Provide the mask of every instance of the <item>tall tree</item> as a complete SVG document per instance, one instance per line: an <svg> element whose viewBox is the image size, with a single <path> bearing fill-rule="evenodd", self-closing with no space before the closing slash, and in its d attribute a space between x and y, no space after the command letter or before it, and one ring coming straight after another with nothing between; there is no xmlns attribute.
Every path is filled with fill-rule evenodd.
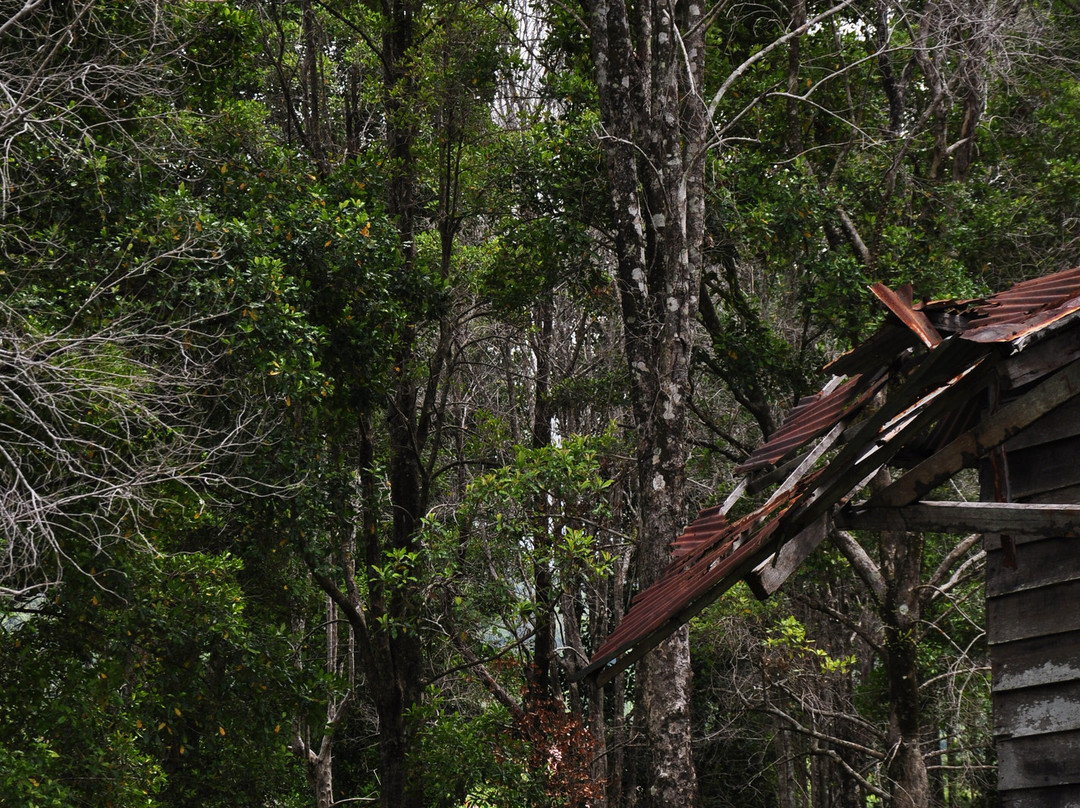
<svg viewBox="0 0 1080 808"><path fill-rule="evenodd" d="M366 194L385 214L387 227L379 233L391 253L382 318L351 317L373 289L365 283L345 288L320 277L320 246L305 237L308 283L321 287L330 317L321 320L335 346L325 359L336 383L338 408L325 439L344 488L337 521L315 543L303 541L297 524L293 534L317 581L350 624L359 674L353 685L365 688L377 716L379 797L384 806L424 805L425 774L417 757L417 708L421 707L428 660L425 651L423 522L439 494L455 365L471 301L455 289L468 151L488 126L495 71L503 58L496 3L448 4L393 0L373 9L354 3L264 7L272 32L267 50L285 136L298 142L336 195L350 195L372 183ZM358 95L374 100L369 109L379 124L367 142L357 138ZM318 748L300 743L325 771L332 739L325 735ZM377 333L374 343L362 345L357 341ZM344 109L345 125L330 112ZM326 78L333 74L346 79L338 85Z"/></svg>
<svg viewBox="0 0 1080 808"><path fill-rule="evenodd" d="M634 5L618 0L597 0L585 4L603 129L601 139L609 187L625 348L637 442L638 484L635 504L638 511L637 561L640 584L651 584L669 563L669 544L685 522L688 396L691 349L701 275L704 228L704 176L710 132L704 96L707 19L703 3L657 1ZM650 799L654 805L696 805L699 799L691 753L689 713L690 669L688 636L684 628L647 657L639 671L641 705L644 711L651 759Z"/></svg>

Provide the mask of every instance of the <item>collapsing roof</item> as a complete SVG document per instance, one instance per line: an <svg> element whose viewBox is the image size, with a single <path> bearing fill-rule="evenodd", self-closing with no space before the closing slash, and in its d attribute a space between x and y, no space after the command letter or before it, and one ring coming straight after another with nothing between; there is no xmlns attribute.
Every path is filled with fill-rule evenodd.
<svg viewBox="0 0 1080 808"><path fill-rule="evenodd" d="M913 303L910 286L894 291L878 283L871 289L891 313L875 335L825 368L834 375L823 391L799 402L776 432L735 470L748 476L724 505L702 511L673 544L673 563L659 580L635 598L629 612L579 675L595 674L602 685L635 661L743 578L760 598L773 593L826 536L830 521L851 528L923 530L958 530L1056 533L1076 523L1077 506L919 502L962 468L978 465L1008 439L1080 393L1080 267L1022 283L983 300ZM866 501L853 500L870 478L886 465L903 468L892 483ZM763 492L775 486L768 499L745 516L729 521L726 515L742 491Z"/></svg>

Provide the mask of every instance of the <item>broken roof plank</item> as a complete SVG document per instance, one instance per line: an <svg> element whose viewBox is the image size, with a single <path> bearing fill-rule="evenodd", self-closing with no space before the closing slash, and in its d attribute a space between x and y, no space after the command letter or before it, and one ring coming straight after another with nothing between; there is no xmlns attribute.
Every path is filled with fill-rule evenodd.
<svg viewBox="0 0 1080 808"><path fill-rule="evenodd" d="M913 502L950 478L958 471L988 454L990 450L1017 434L1043 416L1080 394L1080 360L1055 374L1024 395L1010 402L972 428L962 434L929 458L916 466L873 497L871 504L876 507L901 506Z"/></svg>
<svg viewBox="0 0 1080 808"><path fill-rule="evenodd" d="M950 338L928 354L907 379L874 414L857 426L844 447L830 462L821 487L809 495L804 511L806 515L794 528L799 530L832 508L834 504L876 468L888 462L903 446L902 437L913 437L929 427L956 402L975 394L983 386L993 364L985 362L986 348ZM959 376L955 376L957 367L965 369Z"/></svg>
<svg viewBox="0 0 1080 808"><path fill-rule="evenodd" d="M783 584L823 541L828 534L828 519L823 516L783 544L773 555L747 575L744 579L758 600L764 600L778 590Z"/></svg>
<svg viewBox="0 0 1080 808"><path fill-rule="evenodd" d="M883 426L933 393L945 387L963 371L975 365L988 352L984 347L951 338L942 343L938 348L928 352L901 385L873 415L858 426L838 460L854 461L866 446L880 437Z"/></svg>
<svg viewBox="0 0 1080 808"><path fill-rule="evenodd" d="M826 365L824 370L838 376L851 376L875 372L890 365L908 349L920 343L914 332L889 319L871 336L865 341Z"/></svg>
<svg viewBox="0 0 1080 808"><path fill-rule="evenodd" d="M1000 533L1012 535L1059 536L1077 535L1080 525L1080 504L1045 504L977 502L925 501L899 507L889 506L876 506L871 502L856 503L838 511L833 518L837 526L845 529L877 531L881 530L947 532Z"/></svg>
<svg viewBox="0 0 1080 808"><path fill-rule="evenodd" d="M884 406L864 424L860 433L830 463L829 470L836 469L835 473L824 475L822 485L808 497L793 527L799 529L833 508L841 499L848 496L869 476L888 462L903 447L906 439L917 436L932 425L957 402L979 393L985 386L987 378L993 371L993 363L978 359L961 376L934 387L915 402L894 393L892 406ZM917 380L913 380L913 389L918 389Z"/></svg>

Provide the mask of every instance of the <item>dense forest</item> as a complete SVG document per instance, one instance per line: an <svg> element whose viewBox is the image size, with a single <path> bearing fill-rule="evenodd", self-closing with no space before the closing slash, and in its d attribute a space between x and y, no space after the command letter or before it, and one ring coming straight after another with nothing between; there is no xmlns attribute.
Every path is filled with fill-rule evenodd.
<svg viewBox="0 0 1080 808"><path fill-rule="evenodd" d="M669 544L697 510L723 501L737 483L732 470L821 379L818 371L881 321L868 284L911 284L920 298L970 298L1080 261L1080 18L1067 0L716 0L0 0L0 805L31 808L330 806L525 808L802 808L996 804L980 549L974 536L922 535L904 540L837 532L780 593L761 603L740 585L638 664L603 686L574 676L669 559ZM907 609L911 704L890 704L891 610ZM902 577L910 603L885 596Z"/></svg>

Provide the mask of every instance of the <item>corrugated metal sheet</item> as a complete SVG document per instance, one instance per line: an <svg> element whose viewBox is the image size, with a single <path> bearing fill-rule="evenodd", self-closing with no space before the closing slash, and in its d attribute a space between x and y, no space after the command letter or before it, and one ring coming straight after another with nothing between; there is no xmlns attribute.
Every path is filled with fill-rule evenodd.
<svg viewBox="0 0 1080 808"><path fill-rule="evenodd" d="M661 632L666 635L682 621L706 606L721 593L716 589L740 564L760 551L780 525L779 517L788 510L802 490L794 490L730 524L715 522L715 528L710 530L694 523L686 531L690 534L697 534L679 560L673 564L659 580L634 598L630 611L616 629L605 641L594 657L594 661L613 659L643 639ZM714 514L705 518L706 523L716 519Z"/></svg>
<svg viewBox="0 0 1080 808"><path fill-rule="evenodd" d="M881 283L876 283L870 287L873 294L886 305L892 313L896 316L929 348L934 348L942 342L942 338L924 313L913 308L910 293L910 287L905 288L903 295L893 291Z"/></svg>
<svg viewBox="0 0 1080 808"><path fill-rule="evenodd" d="M829 393L820 393L803 398L789 413L782 426L769 439L733 471L739 474L747 473L769 466L790 455L830 429L845 418L851 417L869 400L880 385L882 378L875 379L870 385L860 384L863 380L862 375L856 375Z"/></svg>
<svg viewBox="0 0 1080 808"><path fill-rule="evenodd" d="M1034 334L1054 323L1080 310L1080 268L1075 268L1017 284L1008 290L997 294L972 307L974 316L963 338L978 342L1012 342Z"/></svg>
<svg viewBox="0 0 1080 808"><path fill-rule="evenodd" d="M719 533L729 528L729 523L720 506L716 506L700 512L697 518L686 528L684 532L672 545L672 558L677 560L687 555L705 543L710 542Z"/></svg>
<svg viewBox="0 0 1080 808"><path fill-rule="evenodd" d="M757 471L805 449L825 432L857 414L888 379L902 382L883 406L851 438L852 442L815 469L801 467L766 504L730 524L720 508L705 509L673 545L674 563L657 582L636 597L627 616L596 653L582 675L597 672L605 680L627 666L713 600L789 538L825 512L848 500L867 475L896 456L909 457L942 446L971 424L970 405L995 381L996 365L1003 353L993 346L1004 341L1015 354L1066 325L1080 322L1080 267L1022 283L983 300L913 304L908 288L895 292L877 284L873 291L897 318L886 322L875 336L829 366L833 372L854 374L836 389L803 399L788 415L782 428L736 469L744 474ZM1038 373L1049 373L1056 368L1042 358ZM927 348L920 356L910 351L921 341ZM943 339L939 328L963 340Z"/></svg>

